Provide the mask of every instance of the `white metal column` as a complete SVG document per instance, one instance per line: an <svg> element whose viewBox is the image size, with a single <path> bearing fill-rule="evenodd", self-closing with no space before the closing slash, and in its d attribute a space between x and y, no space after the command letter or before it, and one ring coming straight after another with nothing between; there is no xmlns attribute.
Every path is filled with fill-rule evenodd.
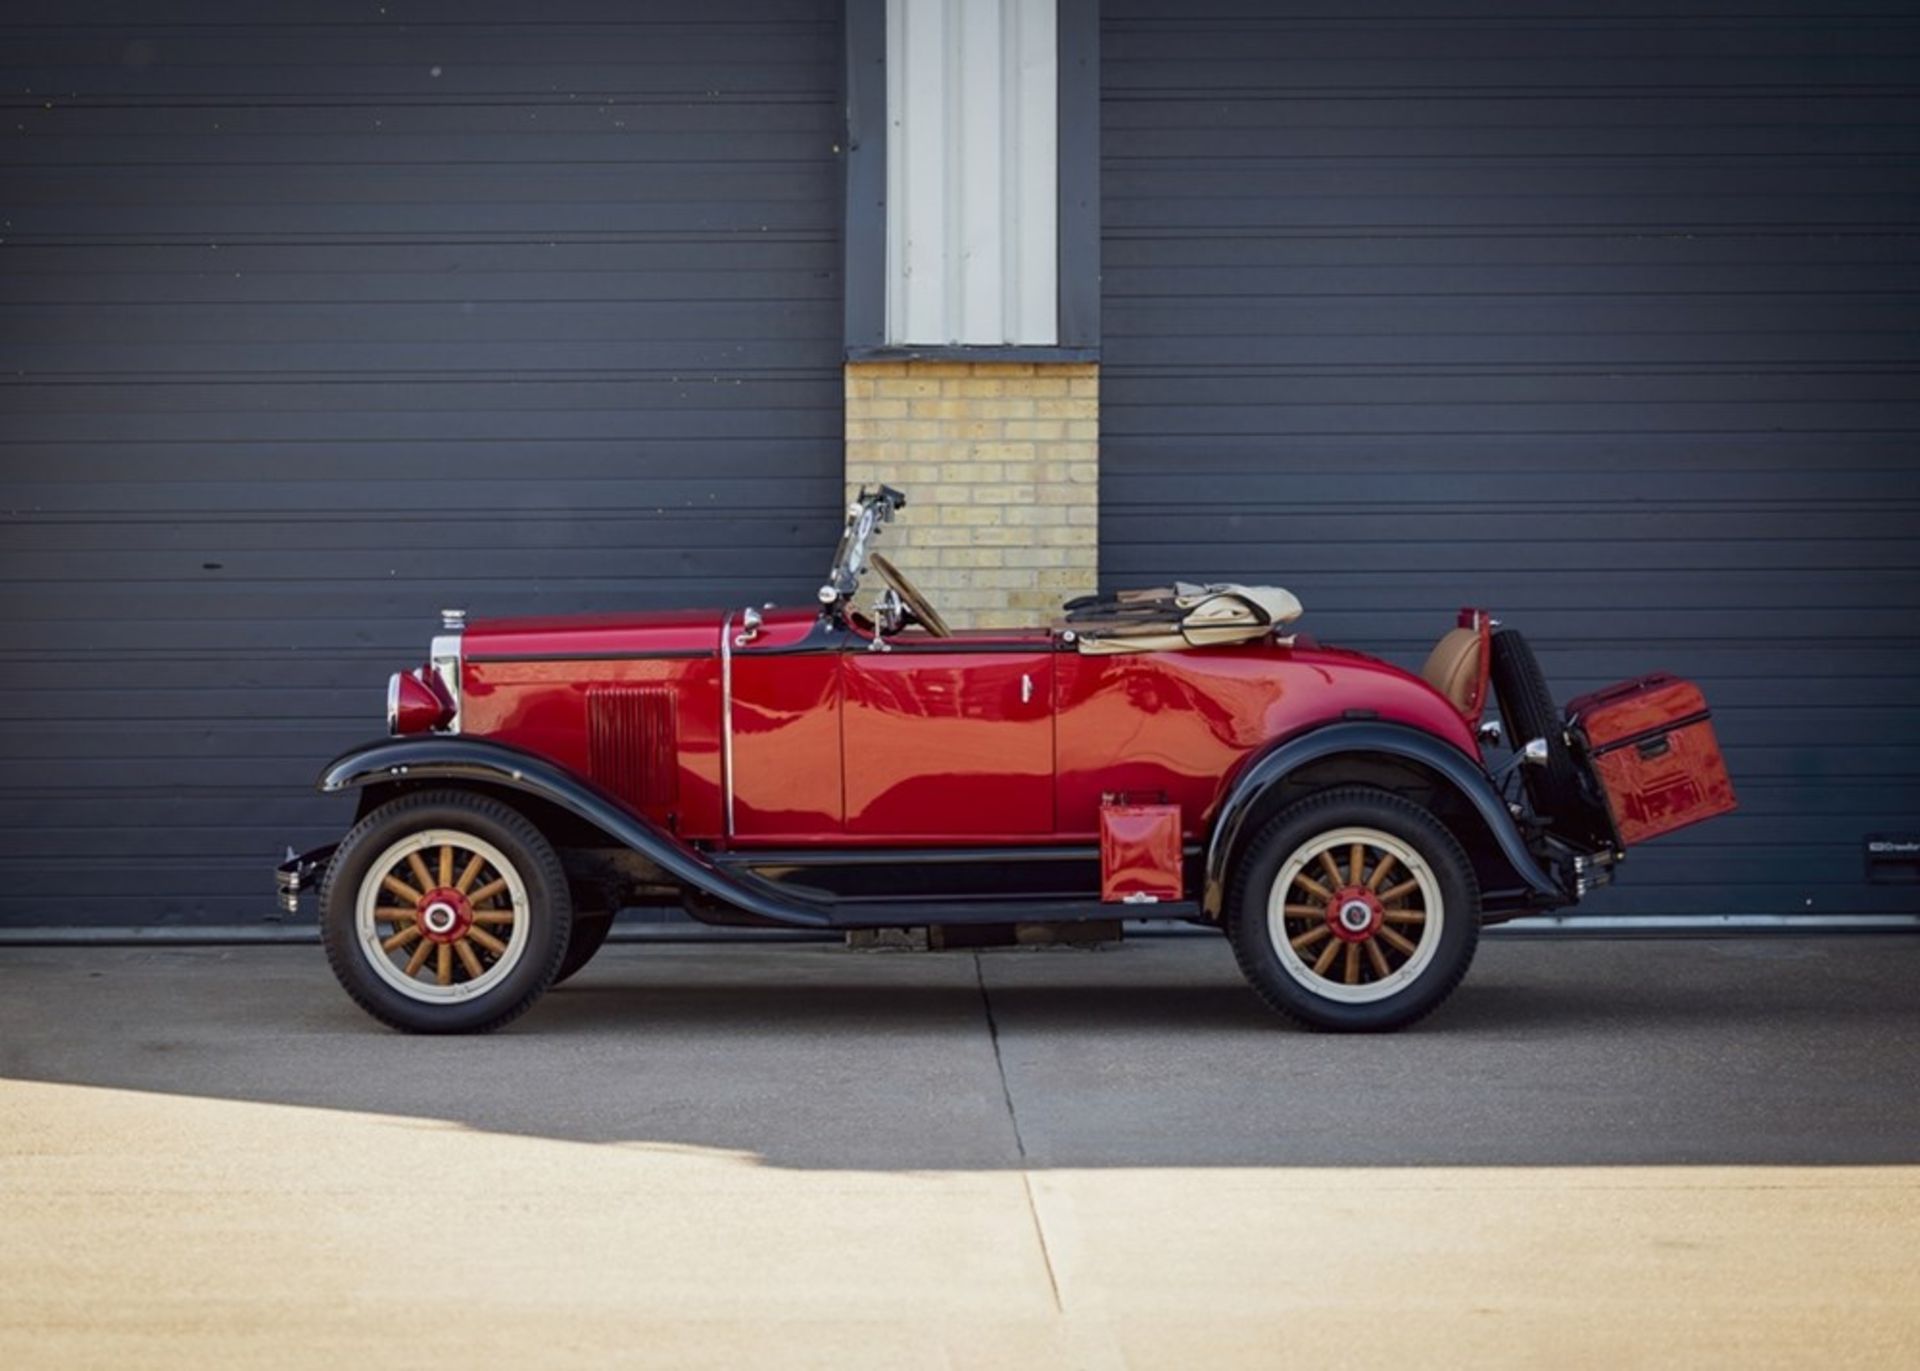
<svg viewBox="0 0 1920 1371"><path fill-rule="evenodd" d="M899 344L962 345L1054 345L1058 339L1057 42L1056 0L887 0L887 342Z"/></svg>

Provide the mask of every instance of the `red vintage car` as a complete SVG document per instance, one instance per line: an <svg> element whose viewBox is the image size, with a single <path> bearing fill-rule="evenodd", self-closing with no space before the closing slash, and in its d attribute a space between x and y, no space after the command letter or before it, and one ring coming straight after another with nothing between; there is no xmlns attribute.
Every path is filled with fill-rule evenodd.
<svg viewBox="0 0 1920 1371"><path fill-rule="evenodd" d="M471 623L451 610L425 664L390 680L387 739L350 751L324 769L321 790L358 793L358 820L337 845L287 859L278 876L288 910L317 879L324 948L345 990L379 1021L414 1032L480 1031L504 1025L595 954L619 908L667 902L708 923L828 930L1137 919L1185 921L1225 932L1252 987L1277 1012L1320 1029L1398 1028L1433 1010L1465 975L1482 925L1576 902L1637 842L1731 808L1734 799L1700 692L1668 676L1642 678L1557 708L1521 635L1467 609L1417 673L1290 632L1301 605L1277 588L1190 584L1070 602L1050 627L956 631L871 543L906 501L885 487L855 501L818 604ZM1516 748L1495 765L1485 758L1503 729L1484 715L1490 688ZM863 609L857 596L869 568L882 584Z"/></svg>

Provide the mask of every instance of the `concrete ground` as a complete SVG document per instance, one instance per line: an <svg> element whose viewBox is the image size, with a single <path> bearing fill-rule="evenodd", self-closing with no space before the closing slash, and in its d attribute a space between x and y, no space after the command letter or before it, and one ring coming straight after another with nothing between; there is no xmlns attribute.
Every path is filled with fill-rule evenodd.
<svg viewBox="0 0 1920 1371"><path fill-rule="evenodd" d="M1242 986L1224 944L1206 938L1139 941L1116 950L867 955L824 946L618 946L502 1035L458 1040L403 1038L367 1021L332 984L318 948L0 950L0 1367L37 1367L972 1366L1920 1364L1920 938L1772 938L1743 941L1491 941L1453 1002L1417 1031L1341 1039L1277 1027Z"/></svg>

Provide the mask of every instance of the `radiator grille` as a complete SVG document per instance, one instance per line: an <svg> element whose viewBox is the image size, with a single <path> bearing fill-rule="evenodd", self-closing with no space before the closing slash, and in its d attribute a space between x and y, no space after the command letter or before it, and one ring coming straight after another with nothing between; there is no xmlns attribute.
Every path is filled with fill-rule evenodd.
<svg viewBox="0 0 1920 1371"><path fill-rule="evenodd" d="M590 770L594 781L637 808L668 809L676 803L678 774L675 699L670 687L655 685L591 686L587 692Z"/></svg>

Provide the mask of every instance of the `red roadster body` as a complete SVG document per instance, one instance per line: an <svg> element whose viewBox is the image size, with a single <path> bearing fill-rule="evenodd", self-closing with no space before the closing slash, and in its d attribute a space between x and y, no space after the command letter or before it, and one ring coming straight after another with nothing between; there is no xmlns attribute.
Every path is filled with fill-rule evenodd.
<svg viewBox="0 0 1920 1371"><path fill-rule="evenodd" d="M278 877L288 907L320 876L324 942L343 985L374 1016L407 1030L469 1031L503 1024L594 954L619 907L667 901L706 921L824 929L1150 918L1185 920L1227 931L1252 984L1276 1009L1320 1028L1393 1028L1433 1009L1465 973L1481 923L1575 902L1625 855L1615 815L1631 809L1635 837L1653 836L1733 805L1705 710L1635 709L1633 683L1609 694L1609 749L1633 744L1634 776L1660 772L1659 820L1604 785L1580 724L1555 708L1523 639L1468 609L1418 673L1286 633L1301 607L1283 590L1186 585L1071 603L1050 627L950 631L909 580L868 545L905 501L886 489L857 501L818 605L473 622L451 611L426 664L391 681L388 739L345 754L322 773L322 790L359 792L359 820L339 845L288 859ZM1484 719L1491 681L1518 750L1489 765L1501 726ZM886 585L868 608L855 599L869 567Z"/></svg>

